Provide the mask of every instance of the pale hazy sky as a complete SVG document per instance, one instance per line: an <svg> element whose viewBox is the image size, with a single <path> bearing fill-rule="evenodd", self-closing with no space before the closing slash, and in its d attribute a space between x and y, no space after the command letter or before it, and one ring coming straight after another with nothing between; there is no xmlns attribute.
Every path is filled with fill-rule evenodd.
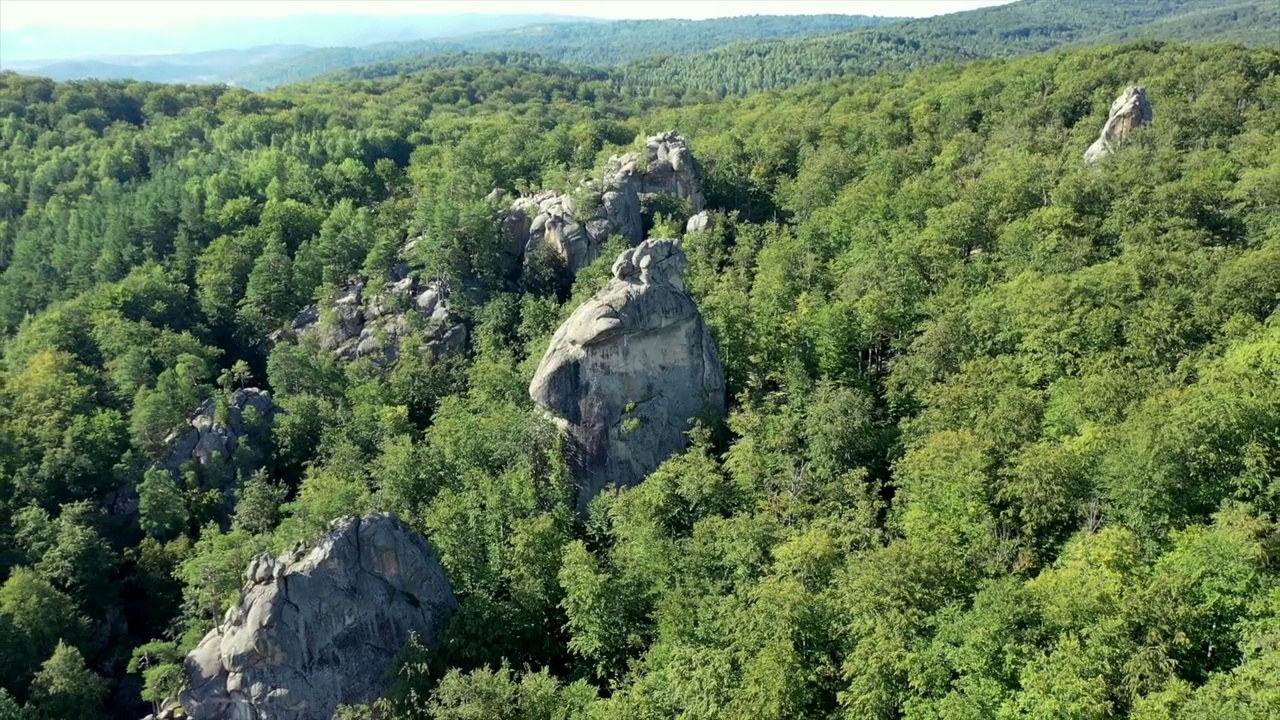
<svg viewBox="0 0 1280 720"><path fill-rule="evenodd" d="M243 17L279 17L301 14L363 14L367 15L483 13L488 14L557 14L612 18L704 18L757 14L784 15L829 13L904 16L928 16L1002 4L1012 0L561 0L317 0L0 0L0 30L13 30L28 26L117 28L166 26L186 21Z"/></svg>

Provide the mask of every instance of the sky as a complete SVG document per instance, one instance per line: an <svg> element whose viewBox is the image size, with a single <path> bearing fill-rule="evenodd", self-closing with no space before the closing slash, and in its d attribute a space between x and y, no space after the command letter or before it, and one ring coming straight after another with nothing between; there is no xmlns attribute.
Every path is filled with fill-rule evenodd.
<svg viewBox="0 0 1280 720"><path fill-rule="evenodd" d="M0 0L0 30L11 31L26 27L65 27L134 28L158 27L209 19L282 17L301 14L339 14L384 15L481 13L486 14L562 14L614 19L688 18L693 19L758 14L860 14L922 17L1002 4L1012 0L638 0L473 0L463 3L452 0Z"/></svg>

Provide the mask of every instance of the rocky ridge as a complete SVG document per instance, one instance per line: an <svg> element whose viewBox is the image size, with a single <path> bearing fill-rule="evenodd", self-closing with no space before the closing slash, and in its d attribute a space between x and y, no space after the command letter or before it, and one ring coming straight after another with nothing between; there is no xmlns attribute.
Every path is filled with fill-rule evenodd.
<svg viewBox="0 0 1280 720"><path fill-rule="evenodd" d="M385 283L375 291L371 290L368 278L354 275L346 285L337 290L322 311L320 304L312 304L298 314L289 328L275 335L274 340L301 340L310 335L316 336L322 348L347 361L368 358L376 364L386 366L394 364L406 349L405 343L412 338L418 341L413 351L429 353L437 357L461 352L467 343L467 326L449 308L449 288L440 282L419 280L402 260L389 272ZM410 251L416 242L410 241L404 252Z"/></svg>
<svg viewBox="0 0 1280 720"><path fill-rule="evenodd" d="M326 536L309 546L299 546L275 558L263 555L251 562L239 601L187 657L184 664L189 687L179 695L182 708L191 717L213 720L311 719L331 717L339 704L370 702L386 689L384 670L414 632L429 644L458 607L448 579L428 541L388 513L333 521Z"/></svg>
<svg viewBox="0 0 1280 720"><path fill-rule="evenodd" d="M527 259L540 248L546 247L558 254L572 274L594 261L610 235L619 235L635 246L644 239L646 219L651 217L657 199L663 195L687 202L693 213L701 213L705 204L696 161L685 139L676 132L666 132L647 138L644 163L635 152L612 156L605 168L602 180L587 180L574 194L548 190L514 199L502 221L503 229L515 252Z"/></svg>
<svg viewBox="0 0 1280 720"><path fill-rule="evenodd" d="M268 391L252 387L233 390L226 398L225 416L220 419L217 399L209 398L188 418L187 427L171 433L165 440L165 445L171 449L157 465L177 474L188 461L207 468L219 463L236 464L238 454L242 464L251 465L239 469L252 473L261 458L246 458L242 449L259 454L259 447L249 448L250 443L266 448L270 434L270 427L278 410Z"/></svg>
<svg viewBox="0 0 1280 720"><path fill-rule="evenodd" d="M225 396L225 407L220 410L219 398L209 398L188 417L184 426L170 433L163 441L167 452L152 466L167 471L178 481L185 483L183 475L187 468L194 467L202 488L221 490L225 512L228 519L234 506L237 477L245 480L264 464L271 450L271 428L277 414L281 412L268 391L250 387L234 390ZM116 515L135 516L139 509L139 495L136 487L129 484L106 498L106 506Z"/></svg>

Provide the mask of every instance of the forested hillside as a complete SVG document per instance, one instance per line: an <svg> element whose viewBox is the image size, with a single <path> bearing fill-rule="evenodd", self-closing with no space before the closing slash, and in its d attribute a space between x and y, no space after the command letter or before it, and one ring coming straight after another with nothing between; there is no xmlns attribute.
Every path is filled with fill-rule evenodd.
<svg viewBox="0 0 1280 720"><path fill-rule="evenodd" d="M739 41L819 35L894 22L899 18L855 15L781 15L728 17L703 20L633 20L529 26L507 31L482 33L462 37L351 47L326 48L257 67L232 77L236 84L253 89L272 87L334 72L332 79L376 77L434 67L434 55L442 53L530 53L568 64L611 65L654 55L677 56L693 55Z"/></svg>
<svg viewBox="0 0 1280 720"><path fill-rule="evenodd" d="M1273 718L1280 694L1280 50L1145 42L840 78L699 105L685 92L634 92L605 71L480 57L401 77L296 85L261 94L225 87L0 79L0 717L140 717L185 683L179 660L237 599L250 559L316 538L335 517L390 510L436 547L461 609L440 638L404 649L389 696L344 717L517 718ZM685 236L686 283L720 349L730 410L693 431L690 446L633 489L605 491L580 518L567 493L563 448L526 390L554 329L608 276L616 251L569 278L552 258L517 267L500 250L502 205L491 191L570 190L647 135L675 127L690 142L715 227ZM311 301L327 302L356 274L378 287L403 264L413 280L444 282L470 340L461 355L404 352L394 364L342 359L317 341L281 336ZM251 387L269 390L277 411L264 441L228 462L161 471L174 435L197 408L260 430L264 419L243 400ZM1080 159L1127 85L1146 87L1156 120L1095 166ZM689 207L668 205L650 235L680 236ZM1090 26L1101 32L1135 5L1097 2ZM1009 41L1011 53L1079 37L1066 30ZM681 87L740 92L714 73L677 78Z"/></svg>
<svg viewBox="0 0 1280 720"><path fill-rule="evenodd" d="M1138 28L1113 31L1098 38L1097 42L1119 42L1139 37L1150 39L1192 41L1203 39L1240 42L1260 46L1280 46L1280 7L1274 3L1260 2L1243 2L1191 12L1147 24Z"/></svg>
<svg viewBox="0 0 1280 720"><path fill-rule="evenodd" d="M666 93L675 88L724 95L779 89L817 79L923 67L938 63L1039 52L1070 43L1087 44L1140 38L1209 41L1218 40L1247 41L1270 47L1280 46L1280 20L1274 2L1229 0L1163 0L1137 3L1106 0L1023 0L1014 3L824 37L737 44L687 58L646 58L621 68L622 82L628 87Z"/></svg>

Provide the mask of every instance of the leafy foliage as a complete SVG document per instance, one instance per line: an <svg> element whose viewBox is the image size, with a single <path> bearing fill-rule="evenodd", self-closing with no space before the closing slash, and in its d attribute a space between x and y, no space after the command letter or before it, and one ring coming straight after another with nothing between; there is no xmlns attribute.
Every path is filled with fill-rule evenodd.
<svg viewBox="0 0 1280 720"><path fill-rule="evenodd" d="M350 716L567 718L728 717L1266 717L1275 699L1280 600L1276 539L1280 497L1280 212L1280 52L1146 42L856 77L698 105L692 95L633 95L602 71L497 63L254 94L229 88L52 82L0 75L0 324L4 337L0 392L0 712L138 716L182 684L174 663L235 602L250 559L313 537L335 516L387 509L432 539L462 604L443 636L405 650L397 687L375 707L345 709ZM715 229L687 237L688 285L718 342L732 398L730 415L692 432L691 446L633 489L606 491L580 519L557 435L527 398L527 384L556 324L605 277L618 244L571 282L550 261L527 276L502 243L490 190L527 191L587 173L646 131L678 127L697 153ZM316 340L267 342L309 302L327 299L356 271L379 283L402 260L418 279L446 278L473 341L461 357L406 352L392 368L338 359ZM230 518L194 475L147 472L192 409L247 381L268 385L282 410L258 474L228 480L238 504ZM1157 118L1115 155L1090 168L1079 160L1126 84L1147 86Z"/></svg>

